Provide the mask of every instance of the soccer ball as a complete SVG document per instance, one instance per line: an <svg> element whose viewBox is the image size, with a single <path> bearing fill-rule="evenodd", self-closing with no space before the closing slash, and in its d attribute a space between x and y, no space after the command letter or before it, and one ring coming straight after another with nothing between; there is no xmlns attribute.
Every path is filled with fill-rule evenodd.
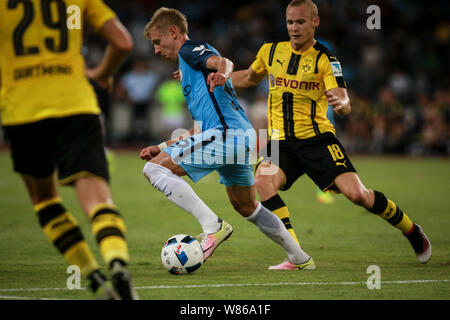
<svg viewBox="0 0 450 320"><path fill-rule="evenodd" d="M191 273L200 268L203 262L203 252L199 241L189 235L179 234L171 237L166 241L161 251L161 257L162 263L166 270L172 274L186 274Z"/></svg>

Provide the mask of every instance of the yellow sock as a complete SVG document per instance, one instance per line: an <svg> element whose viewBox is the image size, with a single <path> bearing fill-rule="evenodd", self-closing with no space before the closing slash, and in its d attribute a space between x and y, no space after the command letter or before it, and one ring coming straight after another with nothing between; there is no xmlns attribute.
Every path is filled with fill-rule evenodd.
<svg viewBox="0 0 450 320"><path fill-rule="evenodd" d="M388 199L387 201L388 203L387 207L384 212L377 215L386 220L392 225L400 230L405 234L412 230L413 223L407 215L392 201Z"/></svg>
<svg viewBox="0 0 450 320"><path fill-rule="evenodd" d="M80 269L82 275L86 277L99 267L83 236L76 220L62 205L61 198L57 197L40 203L34 206L34 211L37 213L40 224L45 234L71 265L77 265Z"/></svg>
<svg viewBox="0 0 450 320"><path fill-rule="evenodd" d="M102 255L104 260L107 265L110 265L113 260L120 260L126 263L129 261L128 247L125 238L126 228L123 219L115 206L103 203L93 208L89 214L91 221L92 232L96 238Z"/></svg>
<svg viewBox="0 0 450 320"><path fill-rule="evenodd" d="M287 207L281 198L277 193L276 195L269 199L265 201L262 201L261 204L265 207L270 210L279 217L284 224L286 228L298 244L300 245L299 241L294 230L290 221L290 215L289 211Z"/></svg>
<svg viewBox="0 0 450 320"><path fill-rule="evenodd" d="M290 221L290 214L288 209L287 206L285 206L278 209L271 211L274 213L279 217L284 224L286 228L299 245L300 245L295 232Z"/></svg>

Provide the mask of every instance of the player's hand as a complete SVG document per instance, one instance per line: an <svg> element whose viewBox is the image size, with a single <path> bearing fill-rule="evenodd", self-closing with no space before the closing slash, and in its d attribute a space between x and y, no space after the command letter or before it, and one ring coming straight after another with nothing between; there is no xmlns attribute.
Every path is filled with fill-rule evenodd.
<svg viewBox="0 0 450 320"><path fill-rule="evenodd" d="M208 76L207 80L207 84L210 85L210 92L214 92L214 88L217 86L223 86L227 80L227 78L224 74L216 72L211 72Z"/></svg>
<svg viewBox="0 0 450 320"><path fill-rule="evenodd" d="M99 85L102 88L106 90L110 93L111 93L114 85L114 77L112 76L107 76L100 74L99 70L96 68L86 68L85 71L86 78L96 81Z"/></svg>
<svg viewBox="0 0 450 320"><path fill-rule="evenodd" d="M181 81L181 72L179 68L178 71L177 69L174 73L173 71L173 76L176 80Z"/></svg>
<svg viewBox="0 0 450 320"><path fill-rule="evenodd" d="M337 114L340 115L344 115L348 113L347 107L339 97L332 93L326 90L324 90L324 94L326 95L328 101L328 105L330 105L333 107L333 111Z"/></svg>
<svg viewBox="0 0 450 320"><path fill-rule="evenodd" d="M148 161L152 159L158 155L161 151L157 145L152 145L154 146L150 146L141 150L140 154L140 158L143 160L147 160Z"/></svg>

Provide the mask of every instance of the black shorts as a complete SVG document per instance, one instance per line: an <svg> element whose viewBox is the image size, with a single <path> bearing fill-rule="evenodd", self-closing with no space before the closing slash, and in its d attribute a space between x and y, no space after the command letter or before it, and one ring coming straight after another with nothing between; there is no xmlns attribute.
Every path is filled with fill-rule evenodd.
<svg viewBox="0 0 450 320"><path fill-rule="evenodd" d="M280 189L284 191L289 189L296 180L301 176L306 173L322 191L328 191L339 192L338 188L334 185L334 181L337 176L346 172L356 172L342 145L332 133L327 132L311 138L301 140L297 139L293 140L283 140L274 142L270 142L262 154L267 155L260 158L258 162L257 166L263 161L268 160L277 165L286 174L286 184ZM277 156L276 142L279 143L278 148L279 152Z"/></svg>
<svg viewBox="0 0 450 320"><path fill-rule="evenodd" d="M109 182L109 175L99 115L84 114L60 118L51 118L24 125L4 126L5 135L10 144L14 170L19 173L39 178L49 177L57 168L60 184L70 184L79 178L87 176L98 176Z"/></svg>

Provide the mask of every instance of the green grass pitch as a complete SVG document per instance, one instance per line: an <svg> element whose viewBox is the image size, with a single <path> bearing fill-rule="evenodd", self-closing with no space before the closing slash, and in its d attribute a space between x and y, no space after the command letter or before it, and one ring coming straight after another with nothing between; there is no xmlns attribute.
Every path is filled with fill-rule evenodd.
<svg viewBox="0 0 450 320"><path fill-rule="evenodd" d="M397 230L381 219L352 204L340 194L332 206L316 202L316 187L305 175L290 190L281 194L292 214L291 220L304 249L316 260L317 269L313 271L268 271L267 267L282 261L285 257L283 250L259 232L255 226L247 222L233 210L226 197L224 186L218 183L218 176L214 173L193 185L195 191L216 213L232 224L234 233L197 272L191 275L173 276L161 266L160 251L164 241L173 235L181 233L196 235L202 231L194 218L177 207L149 185L142 173L143 163L136 152L117 152L115 156L115 170L112 175L112 190L115 201L124 216L128 229L127 236L131 258L130 268L134 282L142 299L166 299L170 300L197 299L274 299L278 300L303 299L450 299L450 161L446 159L425 159L354 157L352 160L366 186L383 192L397 203L413 220L422 226L432 243L434 253L428 265L419 265L407 240ZM0 152L0 299L54 299L91 299L90 293L85 290L67 290L66 283L70 274L66 273L67 265L62 257L47 240L39 226L24 186L19 176L13 172L9 152ZM106 273L105 268L85 217L70 187L65 187L60 190L65 204L79 221L85 236ZM368 290L366 283L369 276L366 269L371 265L378 265L381 271L381 289Z"/></svg>

